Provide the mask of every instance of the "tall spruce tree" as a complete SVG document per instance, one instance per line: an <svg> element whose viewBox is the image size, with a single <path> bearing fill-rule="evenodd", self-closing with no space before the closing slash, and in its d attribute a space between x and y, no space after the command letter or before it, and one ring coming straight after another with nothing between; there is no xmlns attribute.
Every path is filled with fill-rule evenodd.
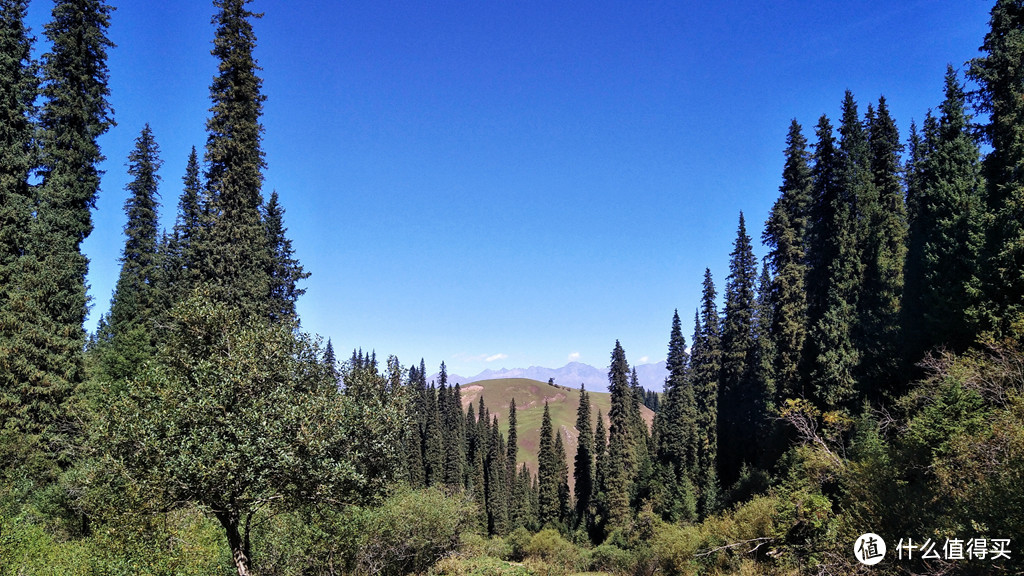
<svg viewBox="0 0 1024 576"><path fill-rule="evenodd" d="M508 440L506 458L508 469L508 486L512 487L516 474L516 464L518 456L518 442L517 421L516 406L515 399L511 398L509 406L508 421Z"/></svg>
<svg viewBox="0 0 1024 576"><path fill-rule="evenodd" d="M47 333L36 299L42 296L33 287L32 272L40 273L35 256L30 250L31 232L34 207L33 190L29 183L29 174L35 168L37 160L33 138L35 108L38 85L36 66L31 57L32 40L25 24L27 1L5 0L0 3L0 423L0 478L7 479L7 472L31 460L23 450L38 447L38 434L47 424L37 410L52 407L48 382L53 376L48 375L45 348L40 345L52 336Z"/></svg>
<svg viewBox="0 0 1024 576"><path fill-rule="evenodd" d="M737 479L743 463L752 463L756 456L756 431L759 421L757 384L754 380L754 326L755 286L757 278L757 263L753 253L750 238L746 232L744 217L741 211L737 236L730 259L730 271L725 288L725 312L723 321L721 343L722 357L720 386L718 392L718 435L720 446L728 448L719 451L718 466L719 479L728 486Z"/></svg>
<svg viewBox="0 0 1024 576"><path fill-rule="evenodd" d="M158 171L160 167L159 149L148 124L146 123L129 156L128 173L133 178L125 188L129 195L124 206L127 217L125 228L126 240L121 259L122 266L111 304L106 326L107 340L101 355L104 371L111 379L122 379L135 373L155 352L157 319L170 309L165 305L163 291L168 288L163 282L158 239Z"/></svg>
<svg viewBox="0 0 1024 576"><path fill-rule="evenodd" d="M779 198L774 205L761 240L770 248L767 259L773 273L767 300L771 308L771 322L768 333L775 350L774 372L776 381L776 404L787 398L801 398L806 396L803 379L799 372L802 354L807 335L807 295L806 290L808 229L810 224L809 213L811 205L812 177L808 159L807 143L799 123L793 120L786 139L785 164Z"/></svg>
<svg viewBox="0 0 1024 576"><path fill-rule="evenodd" d="M260 122L265 97L261 92L262 80L258 75L259 68L253 55L256 39L250 20L262 16L245 8L251 0L214 0L214 6L219 9L212 22L217 26L212 54L219 60L219 67L210 89L212 103L211 116L207 122L206 165L206 184L211 223L202 235L198 265L214 299L240 309L247 315L266 318L269 314L270 279L268 273L272 256L267 248L266 231L260 216L262 175L265 164L261 143L263 128Z"/></svg>
<svg viewBox="0 0 1024 576"><path fill-rule="evenodd" d="M697 407L698 459L699 511L702 517L706 517L717 509L719 503L717 466L718 458L718 392L722 358L721 337L718 312L715 301L716 293L710 269L706 269L703 282L701 307L695 319L695 331L691 357L691 370Z"/></svg>
<svg viewBox="0 0 1024 576"><path fill-rule="evenodd" d="M445 466L444 449L441 416L438 409L438 396L433 383L426 390L426 412L424 436L424 457L425 485L430 486L444 483Z"/></svg>
<svg viewBox="0 0 1024 576"><path fill-rule="evenodd" d="M575 519L576 525L581 525L586 522L589 514L594 490L594 432L591 426L591 407L589 395L585 390L585 386L581 385L580 398L575 425L578 433L577 448L574 458L574 471Z"/></svg>
<svg viewBox="0 0 1024 576"><path fill-rule="evenodd" d="M855 373L860 358L853 339L860 274L860 260L858 246L858 231L854 224L856 213L854 194L861 182L862 174L859 163L863 152L861 137L854 125L855 107L848 98L844 103L847 151L836 149L830 121L823 115L818 124L814 172L814 195L812 209L812 241L809 247L810 270L808 286L810 329L806 357L816 399L824 409L833 410L849 406L853 401L856 390Z"/></svg>
<svg viewBox="0 0 1024 576"><path fill-rule="evenodd" d="M697 409L690 369L690 359L682 332L680 319L677 310L673 316L666 367L669 373L665 383L664 402L656 418L656 451L659 474L664 492L661 514L668 520L693 520L696 511L694 507L694 483L697 479L697 458L698 448Z"/></svg>
<svg viewBox="0 0 1024 576"><path fill-rule="evenodd" d="M922 131L918 131L915 124L911 123L911 131L908 141L908 157L904 167L904 177L908 223L907 253L904 272L904 296L901 309L904 340L904 364L909 367L918 362L923 351L928 347L926 335L921 332L920 320L924 313L921 296L926 288L924 284L925 278L924 258L926 243L934 228L934 222L925 193L927 159L938 138L938 121L929 109L926 115Z"/></svg>
<svg viewBox="0 0 1024 576"><path fill-rule="evenodd" d="M890 115L886 101L884 97L879 99L877 110L869 110L867 130L871 179L877 206L869 215L867 237L862 253L863 279L858 297L859 311L857 345L861 355L859 378L863 392L869 397L876 400L892 389L900 373L901 319L908 226L906 216L905 198L901 180L900 154L903 149L895 123Z"/></svg>
<svg viewBox="0 0 1024 576"><path fill-rule="evenodd" d="M594 491L592 499L594 506L593 515L589 520L591 527L592 539L596 540L607 520L607 439L606 428L601 410L598 408L594 436Z"/></svg>
<svg viewBox="0 0 1024 576"><path fill-rule="evenodd" d="M543 412L538 453L538 521L540 525L555 524L559 521L559 501L558 482L559 468L555 451L552 423L548 404L545 400L545 407Z"/></svg>
<svg viewBox="0 0 1024 576"><path fill-rule="evenodd" d="M173 305L190 295L195 286L195 281L198 271L194 261L194 251L202 222L201 185L198 158L195 147L192 147L186 168L186 172L182 179L184 185L178 204L175 224L167 240L159 251L161 255L161 290L160 315L167 317Z"/></svg>
<svg viewBox="0 0 1024 576"><path fill-rule="evenodd" d="M605 488L608 510L607 520L610 527L620 527L625 525L630 516L630 501L638 468L636 429L631 415L635 394L629 383L629 368L622 345L617 340L611 355L611 362L608 375L611 406L609 412L610 425L605 474Z"/></svg>
<svg viewBox="0 0 1024 576"><path fill-rule="evenodd" d="M290 240L286 235L287 230L283 222L284 208L280 205L277 192L273 190L263 212L263 218L266 235L267 249L270 255L267 273L269 280L269 316L272 321L283 321L297 318L295 307L298 297L305 293L305 289L298 287L298 282L309 277L310 273L305 271L294 255Z"/></svg>
<svg viewBox="0 0 1024 576"><path fill-rule="evenodd" d="M769 270L769 265L767 261L763 265L758 284L754 305L753 329L754 347L752 362L752 375L755 386L753 392L755 414L759 428L763 427L767 418L775 409L777 378L775 370L777 363L777 349L770 333L774 312L771 300L771 288L773 280Z"/></svg>
<svg viewBox="0 0 1024 576"><path fill-rule="evenodd" d="M478 420L472 403L467 410L467 441L470 445L467 454L467 477L466 488L469 495L477 505L479 512L479 527L486 532L489 524L488 517L487 487L485 470L486 464L487 433L489 429L482 416Z"/></svg>
<svg viewBox="0 0 1024 576"><path fill-rule="evenodd" d="M114 45L106 36L111 9L103 0L59 0L54 5L51 21L45 25L45 36L51 41L51 50L43 56L42 106L39 119L41 160L31 241L32 269L24 271L31 276L36 321L25 327L38 351L29 353L28 364L35 367L34 378L29 380L36 418L45 430L46 445L57 448L61 443L59 439L75 428L72 419L61 414L76 385L84 380L82 353L86 340L83 324L87 312L86 277L89 260L81 253L81 245L93 229L91 214L100 185L102 156L97 139L115 124L109 101L107 50Z"/></svg>
<svg viewBox="0 0 1024 576"><path fill-rule="evenodd" d="M465 423L462 410L461 391L460 386L457 382L454 387L450 388L446 398L448 403L442 413L444 433L445 467L445 483L449 486L456 488L465 487ZM442 362L442 374L446 370Z"/></svg>
<svg viewBox="0 0 1024 576"><path fill-rule="evenodd" d="M558 520L560 525L564 525L564 523L569 516L571 504L571 498L568 477L568 473L567 456L561 431L560 429L555 431L554 453L555 453L557 496L558 504Z"/></svg>
<svg viewBox="0 0 1024 576"><path fill-rule="evenodd" d="M500 434L497 416L494 416L490 430L490 440L488 444L487 471L486 478L488 525L490 535L503 535L508 532L509 512L509 502L510 498L507 477L506 447L502 435Z"/></svg>
<svg viewBox="0 0 1024 576"><path fill-rule="evenodd" d="M918 209L922 221L930 224L925 228L916 227L915 248L908 257L907 269L918 275L909 287L915 290L907 295L918 315L906 318L909 345L914 346L910 353L915 362L928 350L938 345L962 352L977 339L980 327L974 314L981 305L981 282L985 227L984 187L979 150L966 107L966 97L954 69L949 66L945 77L945 99L941 105L937 128L927 156L921 160Z"/></svg>
<svg viewBox="0 0 1024 576"><path fill-rule="evenodd" d="M978 84L978 105L990 117L984 133L992 147L984 162L987 185L987 208L992 221L987 234L985 268L989 273L985 283L989 291L980 310L994 336L1004 336L1019 339L1024 333L1024 261L1024 143L1024 68L1019 64L1024 58L1024 13L1018 0L997 0L991 11L990 28L981 47L984 56L971 60L968 76Z"/></svg>
<svg viewBox="0 0 1024 576"><path fill-rule="evenodd" d="M124 206L127 217L125 228L126 241L121 260L122 266L112 302L108 324L115 337L126 334L137 327L150 334L154 329L157 297L154 293L159 268L157 259L158 229L158 186L160 178L157 173L162 163L159 157L159 148L147 123L136 140L134 150L129 154L128 173L134 178L125 188L129 195Z"/></svg>

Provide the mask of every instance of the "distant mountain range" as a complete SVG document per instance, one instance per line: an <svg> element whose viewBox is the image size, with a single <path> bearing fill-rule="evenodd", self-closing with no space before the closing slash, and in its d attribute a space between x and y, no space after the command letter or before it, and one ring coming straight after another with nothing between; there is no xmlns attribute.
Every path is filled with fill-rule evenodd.
<svg viewBox="0 0 1024 576"><path fill-rule="evenodd" d="M552 378L558 385L578 388L583 383L589 391L606 391L608 386L608 369L599 369L587 364L572 361L566 365L556 369L534 366L527 368L520 368L495 370L487 369L472 377L449 374L448 379L451 384L465 384L485 380L515 378L522 378L544 382ZM635 366L639 383L645 389L659 392L663 390L664 382L668 374L665 361ZM435 373L429 377L427 381L436 381L439 376Z"/></svg>

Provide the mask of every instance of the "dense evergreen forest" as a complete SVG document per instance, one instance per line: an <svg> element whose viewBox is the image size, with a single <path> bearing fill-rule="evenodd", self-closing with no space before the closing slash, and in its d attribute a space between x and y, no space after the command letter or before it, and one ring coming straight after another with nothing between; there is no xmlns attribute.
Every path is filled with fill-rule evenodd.
<svg viewBox="0 0 1024 576"><path fill-rule="evenodd" d="M1024 2L997 0L980 57L946 73L943 101L902 137L883 97L863 108L849 92L841 97L836 122L823 114L811 134L794 120L785 143L782 186L760 237L770 253L759 263L743 213L721 291L707 269L689 341L678 311L668 326L668 377L661 395L642 390L618 340L610 354L608 421L593 418L585 391L575 423L579 448L571 455L545 407L536 471L518 463L516 405L501 406L502 423L482 398L464 410L459 384L449 385L444 364L433 383L422 360L409 366L359 350L339 362L332 345L302 332L294 305L309 274L294 256L277 193L263 195L262 95L249 0L214 0L216 72L202 157L194 147L179 186L163 182L158 135L144 126L127 161L126 238L116 292L94 335L85 332L87 260L82 251L100 181L98 137L115 126L107 88L110 8L103 0L58 0L43 33L53 47L35 61L24 0L0 0L0 522L0 574L561 574L588 571L622 574L1024 574L1024 98ZM861 566L853 544L867 531L883 537L890 552L873 568ZM158 230L157 191L181 190L172 231ZM657 411L651 428L639 416L642 404Z"/></svg>

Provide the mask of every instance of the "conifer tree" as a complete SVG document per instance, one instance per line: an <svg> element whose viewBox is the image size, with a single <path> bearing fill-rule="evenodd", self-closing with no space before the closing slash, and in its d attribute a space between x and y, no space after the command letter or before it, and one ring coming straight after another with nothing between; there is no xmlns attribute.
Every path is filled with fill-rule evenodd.
<svg viewBox="0 0 1024 576"><path fill-rule="evenodd" d="M774 313L771 302L771 287L773 280L769 271L769 265L765 261L760 275L754 305L753 329L754 345L752 364L753 380L755 384L753 397L755 402L754 406L758 427L762 427L774 406L774 400L777 396L776 390L777 384L775 369L777 362L777 349L770 333Z"/></svg>
<svg viewBox="0 0 1024 576"><path fill-rule="evenodd" d="M534 504L534 494L532 488L532 479L529 471L524 462L520 467L515 478L514 491L510 513L510 529L521 527L533 530L536 526L537 514Z"/></svg>
<svg viewBox="0 0 1024 576"><path fill-rule="evenodd" d="M694 516L693 501L693 484L697 477L698 432L697 427L697 410L690 370L690 361L677 310L673 316L666 367L669 373L665 383L665 399L661 410L656 417L657 444L656 451L663 486L666 494L662 512L663 516L670 521L681 519L692 520Z"/></svg>
<svg viewBox="0 0 1024 576"><path fill-rule="evenodd" d="M305 271L294 255L290 240L286 235L287 230L283 223L284 208L279 204L277 191L273 191L263 213L263 220L265 228L267 245L270 256L267 274L269 278L269 313L271 321L280 321L297 318L295 307L298 297L305 293L305 289L297 287L298 282L309 277L310 273Z"/></svg>
<svg viewBox="0 0 1024 576"><path fill-rule="evenodd" d="M718 388L721 369L721 336L718 313L715 302L716 292L710 270L706 268L703 284L701 308L695 319L695 330L691 358L691 369L697 406L698 458L699 512L704 518L718 508L718 476L717 472L718 452Z"/></svg>
<svg viewBox="0 0 1024 576"><path fill-rule="evenodd" d="M158 272L157 259L157 232L158 185L160 178L157 172L160 167L159 150L148 123L135 142L135 147L129 156L128 173L134 179L125 187L129 194L124 207L128 218L125 227L126 241L121 260L122 266L112 302L108 323L115 336L125 334L134 328L141 327L147 332L152 332L156 313L156 298L154 292Z"/></svg>
<svg viewBox="0 0 1024 576"><path fill-rule="evenodd" d="M195 286L199 272L197 266L195 253L204 220L201 200L202 188L196 149L192 147L186 168L186 172L182 179L184 186L178 204L176 219L167 247L162 252L162 279L165 292L162 303L162 314L166 315L174 304L188 297Z"/></svg>
<svg viewBox="0 0 1024 576"><path fill-rule="evenodd" d="M545 408L543 413L538 454L538 522L540 526L557 523L559 519L558 465L554 442L552 425L548 403L545 401Z"/></svg>
<svg viewBox="0 0 1024 576"><path fill-rule="evenodd" d="M636 430L631 415L635 395L628 381L629 367L621 344L617 340L611 356L611 363L609 371L609 389L611 397L609 436L605 472L605 490L607 497L608 514L607 519L610 526L624 526L630 515L630 501L638 468Z"/></svg>
<svg viewBox="0 0 1024 576"><path fill-rule="evenodd" d="M38 88L36 66L31 57L32 40L25 24L27 1L7 0L0 3L0 423L0 478L6 479L8 471L26 463L27 455L19 449L38 445L38 432L47 424L34 416L39 407L48 408L49 392L44 383L53 376L45 374L47 363L40 344L48 338L36 299L40 296L33 288L32 272L38 271L37 262L30 249L34 202L29 176L37 161L33 141L35 102Z"/></svg>
<svg viewBox="0 0 1024 576"><path fill-rule="evenodd" d="M755 289L757 265L741 211L737 236L730 259L730 271L725 290L725 311L721 338L722 360L721 379L718 394L718 437L721 445L729 448L719 453L719 477L727 485L737 480L742 463L752 463L756 455L756 429L760 422L759 393L754 377L754 354L755 350L754 331Z"/></svg>
<svg viewBox="0 0 1024 576"><path fill-rule="evenodd" d="M985 231L984 182L981 169L980 153L966 108L966 98L955 71L949 66L945 77L945 99L941 105L937 128L927 156L920 161L920 183L918 187L918 210L922 221L930 223L926 229L915 225L914 249L908 257L907 269L919 275L910 285L907 300L912 301L916 316L907 318L908 341L915 347L909 352L915 361L931 348L941 345L961 352L974 342L980 328L975 314L981 305L981 270Z"/></svg>
<svg viewBox="0 0 1024 576"><path fill-rule="evenodd" d="M879 99L877 112L869 109L868 122L868 140L872 185L878 206L869 216L867 238L862 255L864 273L859 296L859 315L857 335L858 347L861 353L860 380L864 392L872 399L878 399L881 393L891 389L899 371L900 348L902 338L900 327L907 239L907 225L904 192L900 177L900 154L903 149L895 123L891 117L884 97Z"/></svg>
<svg viewBox="0 0 1024 576"><path fill-rule="evenodd" d="M441 417L438 408L438 396L432 382L430 386L426 391L426 413L424 439L424 455L425 485L430 486L444 483L445 464Z"/></svg>
<svg viewBox="0 0 1024 576"><path fill-rule="evenodd" d="M504 535L508 530L508 516L509 498L506 480L507 464L505 457L505 446L499 430L497 416L494 416L492 425L490 427L490 441L488 447L486 489L487 487L487 510L489 522L489 533L495 535Z"/></svg>
<svg viewBox="0 0 1024 576"><path fill-rule="evenodd" d="M75 426L62 412L76 385L84 381L82 352L87 339L82 325L87 312L86 277L89 260L81 253L81 244L92 232L91 208L95 205L101 174L99 164L104 160L97 141L114 123L109 100L107 50L114 45L106 36L111 10L102 0L57 0L52 11L52 20L45 25L45 35L51 43L51 51L43 56L42 106L39 119L40 168L30 246L33 255L22 272L31 284L32 319L19 327L34 350L15 351L14 364L29 367L29 397L21 409L33 414L47 447L57 448Z"/></svg>
<svg viewBox="0 0 1024 576"><path fill-rule="evenodd" d="M575 522L578 526L585 522L589 514L594 488L593 458L594 454L594 433L591 427L591 406L589 396L585 389L581 384L580 398L575 425L578 432L577 450L574 459Z"/></svg>
<svg viewBox="0 0 1024 576"><path fill-rule="evenodd" d="M259 68L253 55L256 40L250 20L262 16L245 8L251 0L214 0L218 12L213 21L217 28L212 53L219 61L219 68L210 89L212 103L211 116L207 122L206 165L206 182L211 224L203 233L198 264L215 300L240 308L248 315L269 317L270 278L267 273L272 256L267 248L266 231L260 216L262 175L265 164L261 143L263 128L260 122L265 97L261 92L262 80L257 73Z"/></svg>
<svg viewBox="0 0 1024 576"><path fill-rule="evenodd" d="M128 173L134 178L125 188L129 195L124 206L127 217L125 228L126 241L121 258L122 267L112 300L106 328L109 339L101 356L105 374L114 379L125 378L141 368L145 360L155 353L155 333L157 319L164 313L163 288L158 250L157 226L158 190L159 148L147 123L136 140L134 150L129 154Z"/></svg>
<svg viewBox="0 0 1024 576"><path fill-rule="evenodd" d="M924 313L921 296L924 290L924 256L926 243L935 226L924 194L925 189L927 158L937 139L938 123L930 110L926 114L922 132L917 130L916 124L912 123L908 144L908 157L904 167L908 224L907 252L904 274L905 281L904 294L901 310L904 341L903 358L905 366L912 366L919 361L922 351L927 348L926 337L921 331L920 320Z"/></svg>
<svg viewBox="0 0 1024 576"><path fill-rule="evenodd" d="M799 123L793 120L786 139L785 164L779 198L774 205L761 240L769 247L767 261L774 275L766 297L771 309L771 324L768 332L775 350L774 372L776 380L776 404L787 398L800 398L806 395L799 370L807 332L807 296L805 283L807 272L807 245L812 184L811 170L808 161L807 143Z"/></svg>
<svg viewBox="0 0 1024 576"><path fill-rule="evenodd" d="M823 115L817 127L814 174L814 193L812 209L812 241L809 246L809 259L811 266L808 285L810 329L806 357L816 399L824 409L833 410L850 405L855 395L855 370L860 359L852 335L856 318L856 300L859 283L859 260L857 230L852 224L856 215L851 182L859 182L861 145L855 128L848 126L847 151L843 153L836 149L831 124ZM847 100L847 124L852 123Z"/></svg>
<svg viewBox="0 0 1024 576"><path fill-rule="evenodd" d="M509 425L508 432L508 442L507 447L506 460L508 467L508 485L512 487L516 473L516 464L518 453L517 417L515 400L513 397L510 401L508 420Z"/></svg>
<svg viewBox="0 0 1024 576"><path fill-rule="evenodd" d="M26 15L28 2L23 0L5 0L0 5L0 93L0 166L0 309L11 298L7 293L17 278L14 273L16 261L28 252L29 232L33 208L32 190L29 184L29 173L35 166L33 139L35 106L38 87L36 65L31 56L32 41L24 21Z"/></svg>
<svg viewBox="0 0 1024 576"><path fill-rule="evenodd" d="M478 527L486 532L488 526L488 514L485 471L485 460L486 456L484 448L486 444L481 436L474 407L471 403L467 411L466 420L467 442L468 446L466 464L467 462L466 491L477 505L479 513Z"/></svg>
<svg viewBox="0 0 1024 576"><path fill-rule="evenodd" d="M558 520L561 525L568 517L571 506L568 479L567 455L565 450L562 432L560 430L555 432L554 451L555 455L558 509Z"/></svg>
<svg viewBox="0 0 1024 576"><path fill-rule="evenodd" d="M451 388L446 396L447 404L442 412L444 435L445 465L444 481L449 486L457 488L465 486L465 435L460 386L457 384ZM446 380L446 370L442 362L442 373Z"/></svg>
<svg viewBox="0 0 1024 576"><path fill-rule="evenodd" d="M984 55L971 61L968 76L979 85L978 101L981 111L989 114L989 123L985 128L985 135L992 148L984 163L987 186L987 208L992 221L987 232L985 269L990 272L985 283L989 291L980 310L994 336L1006 336L1019 339L1024 332L1024 250L1024 126L1024 68L1020 64L1024 56L1024 14L1018 0L997 0L991 11L990 29L981 48Z"/></svg>
<svg viewBox="0 0 1024 576"><path fill-rule="evenodd" d="M606 491L607 451L607 436L604 418L600 409L598 409L594 435L594 493L593 500L596 506L605 517L607 512Z"/></svg>

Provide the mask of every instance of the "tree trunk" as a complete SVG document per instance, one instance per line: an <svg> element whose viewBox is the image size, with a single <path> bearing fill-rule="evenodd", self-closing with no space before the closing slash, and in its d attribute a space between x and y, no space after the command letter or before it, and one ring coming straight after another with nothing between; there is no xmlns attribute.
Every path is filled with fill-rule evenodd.
<svg viewBox="0 0 1024 576"><path fill-rule="evenodd" d="M252 576L250 565L248 545L248 539L243 539L239 531L239 517L237 512L222 512L215 515L225 530L232 556L232 558L237 570L238 576Z"/></svg>

